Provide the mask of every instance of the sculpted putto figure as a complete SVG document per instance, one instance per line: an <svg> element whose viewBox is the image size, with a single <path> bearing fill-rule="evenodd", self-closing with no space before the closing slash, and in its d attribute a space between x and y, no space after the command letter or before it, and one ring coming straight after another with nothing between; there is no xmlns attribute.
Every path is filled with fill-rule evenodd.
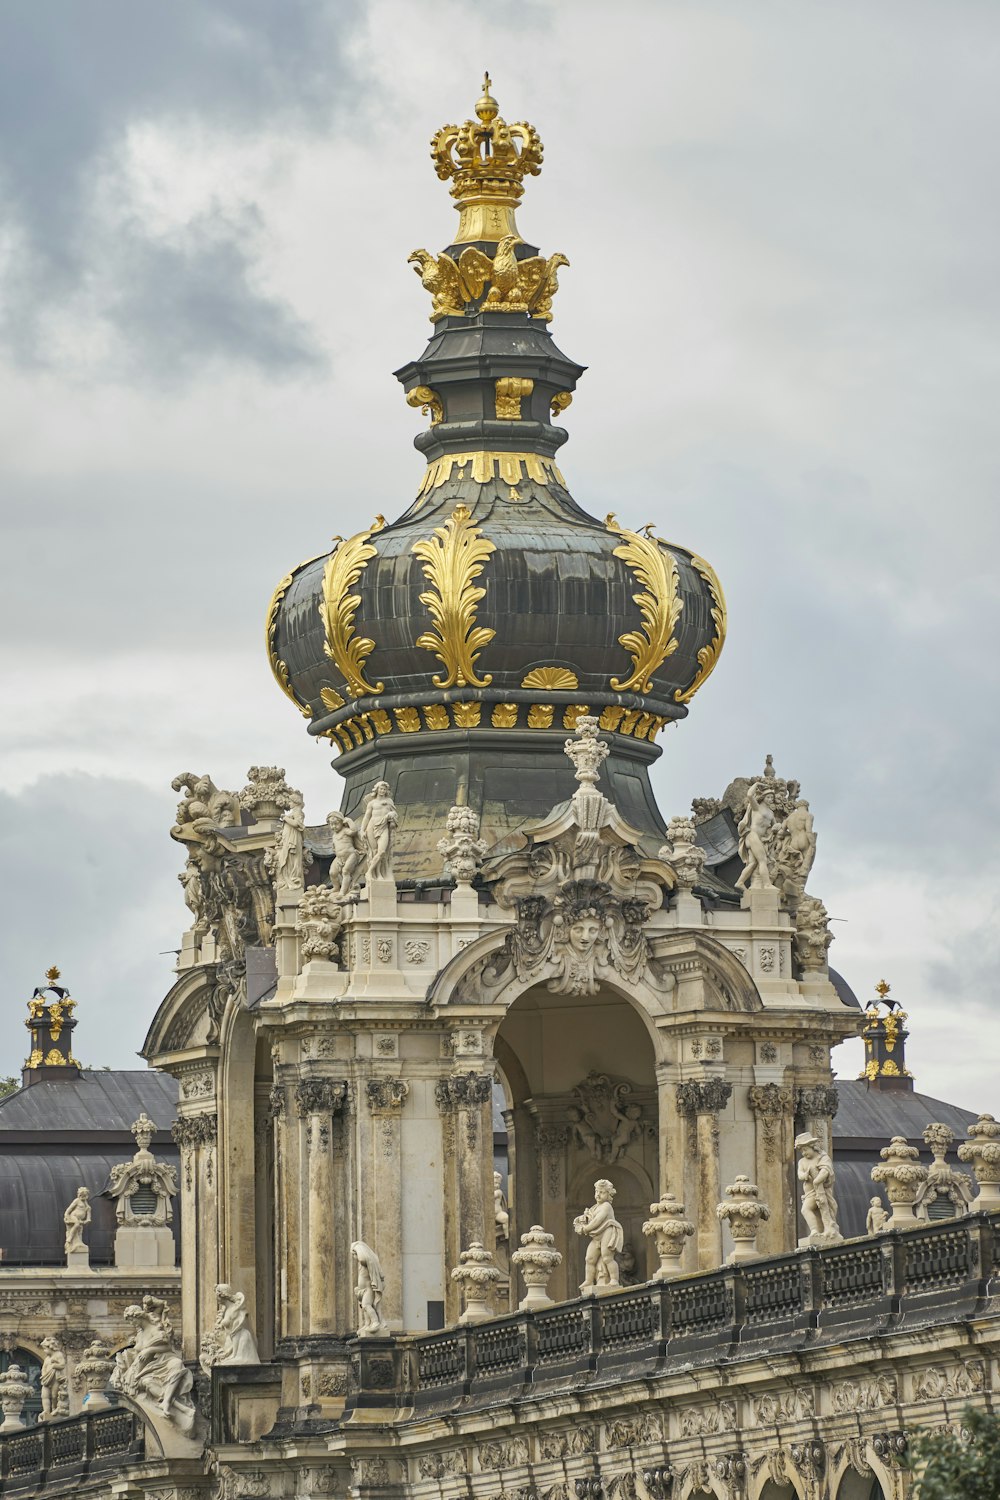
<svg viewBox="0 0 1000 1500"><path fill-rule="evenodd" d="M365 859L365 846L357 824L339 811L329 813L326 821L331 833L331 840L334 857L330 867L329 882L337 902L344 902L357 893L360 882L359 873Z"/></svg>
<svg viewBox="0 0 1000 1500"><path fill-rule="evenodd" d="M807 1132L796 1137L793 1148L801 1153L796 1175L803 1186L801 1212L810 1233L799 1245L816 1240L838 1240L842 1238L837 1221L838 1209L834 1194L835 1176L831 1157L822 1148L819 1141Z"/></svg>
<svg viewBox="0 0 1000 1500"><path fill-rule="evenodd" d="M81 1185L76 1195L64 1213L64 1224L66 1228L65 1245L66 1255L86 1249L83 1237L83 1229L91 1223L92 1215L89 1190Z"/></svg>
<svg viewBox="0 0 1000 1500"><path fill-rule="evenodd" d="M66 1357L62 1352L56 1339L50 1336L43 1339L41 1343L43 1354L40 1376L40 1390L42 1406L41 1419L46 1420L66 1413L68 1408L68 1386L66 1376Z"/></svg>
<svg viewBox="0 0 1000 1500"><path fill-rule="evenodd" d="M304 795L296 790L290 790L291 806L282 819L274 851L273 868L276 886L299 891L304 885Z"/></svg>
<svg viewBox="0 0 1000 1500"><path fill-rule="evenodd" d="M134 1334L132 1343L117 1353L115 1367L110 1380L111 1387L136 1400L155 1403L163 1414L186 1433L194 1426L195 1408L190 1396L193 1385L193 1374L186 1367L176 1346L166 1302L147 1294L141 1304L127 1307L123 1318Z"/></svg>
<svg viewBox="0 0 1000 1500"><path fill-rule="evenodd" d="M878 1196L873 1196L870 1200L870 1205L866 1220L866 1232L870 1235L879 1235L886 1227L891 1217Z"/></svg>
<svg viewBox="0 0 1000 1500"><path fill-rule="evenodd" d="M381 1303L385 1285L384 1274L377 1253L363 1241L352 1243L351 1250L358 1268L358 1280L355 1291L359 1312L358 1337L372 1336L389 1333L388 1325L383 1321L381 1314Z"/></svg>
<svg viewBox="0 0 1000 1500"><path fill-rule="evenodd" d="M759 798L760 785L754 785L748 790L746 808L738 826L739 854L743 864L743 869L735 884L738 889L774 889L769 871L766 848L767 831L774 822L774 816L770 808Z"/></svg>
<svg viewBox="0 0 1000 1500"><path fill-rule="evenodd" d="M245 1295L232 1289L228 1284L216 1285L217 1313L215 1324L203 1342L199 1358L202 1369L208 1374L213 1365L255 1365L260 1363L256 1342L248 1323L245 1307Z"/></svg>
<svg viewBox="0 0 1000 1500"><path fill-rule="evenodd" d="M585 1280L580 1286L581 1295L591 1295L598 1287L615 1287L620 1284L619 1269L615 1255L623 1249L625 1231L615 1217L612 1200L617 1190L609 1180L602 1179L594 1183L595 1203L572 1221L576 1233L589 1239L585 1262Z"/></svg>
<svg viewBox="0 0 1000 1500"><path fill-rule="evenodd" d="M387 781L378 781L368 795L364 814L361 822L360 833L365 842L368 856L366 881L393 880L392 856L394 833L399 820Z"/></svg>
<svg viewBox="0 0 1000 1500"><path fill-rule="evenodd" d="M500 1171L494 1171L494 1210L497 1239L507 1240L509 1236L509 1213L507 1201L502 1186L503 1180Z"/></svg>

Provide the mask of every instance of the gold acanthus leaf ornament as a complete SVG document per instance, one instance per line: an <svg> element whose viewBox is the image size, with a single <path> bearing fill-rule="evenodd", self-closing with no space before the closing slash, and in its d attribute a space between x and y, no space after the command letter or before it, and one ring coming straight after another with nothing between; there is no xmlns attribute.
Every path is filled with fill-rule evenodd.
<svg viewBox="0 0 1000 1500"><path fill-rule="evenodd" d="M627 678L612 678L610 685L614 691L652 692L652 675L679 646L675 631L683 606L679 591L679 576L676 560L646 528L647 534L641 534L620 526L613 513L607 516L605 524L609 531L623 538L623 542L614 552L632 571L643 589L632 596L641 613L642 629L620 635L619 644L631 655L633 670Z"/></svg>
<svg viewBox="0 0 1000 1500"><path fill-rule="evenodd" d="M350 592L370 560L377 555L377 548L370 543L370 537L386 525L384 517L377 514L371 527L340 543L327 561L324 571L322 597L319 609L325 632L325 653L341 673L354 698L383 692L384 683L371 684L364 677L365 662L375 645L374 640L354 635L354 619L361 600L360 594Z"/></svg>
<svg viewBox="0 0 1000 1500"><path fill-rule="evenodd" d="M707 584L712 602L711 617L715 628L712 640L697 652L698 670L694 678L687 688L675 690L674 697L678 703L687 704L715 669L725 642L727 630L727 608L720 580L711 565L699 556L691 553L691 564Z"/></svg>
<svg viewBox="0 0 1000 1500"><path fill-rule="evenodd" d="M278 685L305 718L311 718L311 709L293 690L287 665L277 654L276 640L279 606L293 580L310 562L315 561L313 557L295 567L280 580L269 604L265 624L265 640L269 664Z"/></svg>
<svg viewBox="0 0 1000 1500"><path fill-rule="evenodd" d="M419 559L430 588L418 596L431 614L436 630L423 633L417 638L416 645L434 653L443 664L446 673L433 677L434 685L442 689L458 686L484 687L492 681L490 674L480 678L475 672L475 662L481 651L495 636L495 630L474 624L478 605L487 591L476 583L496 545L481 534L467 506L459 504L442 527L434 528L433 537L413 543L412 552Z"/></svg>

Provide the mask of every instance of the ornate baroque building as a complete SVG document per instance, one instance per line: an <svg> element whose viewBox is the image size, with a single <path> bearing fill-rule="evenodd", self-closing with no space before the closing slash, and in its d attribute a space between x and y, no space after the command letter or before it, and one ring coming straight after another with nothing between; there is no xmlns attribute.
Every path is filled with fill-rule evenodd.
<svg viewBox="0 0 1000 1500"><path fill-rule="evenodd" d="M979 1183L955 1167L954 1137L971 1117L928 1118L905 1071L903 1021L885 995L865 1012L827 962L828 915L807 888L816 846L810 807L772 765L665 823L648 782L661 731L683 718L717 663L727 628L722 586L705 558L611 513L597 520L574 502L556 459L569 434L560 424L583 369L559 350L549 330L563 257L524 242L514 221L526 177L539 175L543 147L533 126L504 122L487 81L472 118L433 137L432 160L459 213L448 249L409 257L430 300L431 340L396 376L427 424L415 441L427 464L414 501L392 522L381 517L281 578L266 617L266 645L276 679L313 734L329 740L344 786L341 809L312 824L279 767L254 767L238 795L187 772L172 836L184 847L188 927L174 984L150 1026L143 1055L177 1082L182 1279L180 1328L152 1302L130 1310L135 1336L110 1375L115 1408L1 1438L4 1485L23 1492L62 1482L121 1497L337 1496L546 1500L873 1500L906 1494L908 1445L917 1426L959 1421L963 1403L985 1404L996 1378L997 1147L986 1116L960 1151ZM833 1047L865 1028L869 1067L851 1097L850 1215L832 1180ZM507 1142L504 1172L494 1173L494 1087L500 1087ZM870 1177L894 1098L906 1097L905 1122Z"/></svg>

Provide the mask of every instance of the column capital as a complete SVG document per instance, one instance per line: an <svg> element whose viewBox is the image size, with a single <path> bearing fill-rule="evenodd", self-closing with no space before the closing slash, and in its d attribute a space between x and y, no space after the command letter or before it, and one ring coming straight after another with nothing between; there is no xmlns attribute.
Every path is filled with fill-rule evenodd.
<svg viewBox="0 0 1000 1500"><path fill-rule="evenodd" d="M676 1096L679 1109L686 1114L698 1114L717 1113L726 1107L732 1094L733 1085L720 1077L711 1079L686 1081L676 1085Z"/></svg>
<svg viewBox="0 0 1000 1500"><path fill-rule="evenodd" d="M309 1078L301 1081L295 1086L294 1095L296 1112L301 1119L312 1115L336 1115L341 1113L344 1107L347 1093L347 1082L323 1078Z"/></svg>
<svg viewBox="0 0 1000 1500"><path fill-rule="evenodd" d="M435 1086L435 1098L440 1111L445 1112L462 1107L474 1107L486 1103L492 1096L493 1078L488 1074L479 1074L471 1071L466 1074L449 1075L438 1080Z"/></svg>
<svg viewBox="0 0 1000 1500"><path fill-rule="evenodd" d="M768 1117L776 1117L790 1113L793 1105L793 1089L771 1082L761 1085L752 1085L748 1091L748 1100L751 1110L756 1114Z"/></svg>
<svg viewBox="0 0 1000 1500"><path fill-rule="evenodd" d="M400 1110L409 1093L409 1084L405 1080L395 1077L381 1077L368 1080L366 1086L367 1099L370 1111L374 1114L391 1112Z"/></svg>
<svg viewBox="0 0 1000 1500"><path fill-rule="evenodd" d="M190 1115L182 1115L174 1123L171 1129L171 1135L176 1144L183 1149L214 1144L217 1137L217 1115L214 1111Z"/></svg>
<svg viewBox="0 0 1000 1500"><path fill-rule="evenodd" d="M835 1117L839 1102L838 1090L831 1084L822 1084L813 1086L798 1088L796 1098L796 1112L804 1118L813 1118L823 1116Z"/></svg>

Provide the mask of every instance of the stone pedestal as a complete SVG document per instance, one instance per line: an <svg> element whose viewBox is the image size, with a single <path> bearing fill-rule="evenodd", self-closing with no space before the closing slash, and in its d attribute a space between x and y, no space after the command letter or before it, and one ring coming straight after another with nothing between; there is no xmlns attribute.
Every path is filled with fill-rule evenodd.
<svg viewBox="0 0 1000 1500"><path fill-rule="evenodd" d="M114 1244L115 1266L119 1268L138 1267L173 1267L175 1263L175 1243L171 1230L166 1226L122 1225L117 1230Z"/></svg>
<svg viewBox="0 0 1000 1500"><path fill-rule="evenodd" d="M75 1271L85 1271L90 1269L89 1254L89 1248L85 1246L80 1249L68 1252L66 1258L68 1269Z"/></svg>
<svg viewBox="0 0 1000 1500"><path fill-rule="evenodd" d="M369 907L369 916L372 921L388 920L394 921L397 914L397 893L394 880L375 879L367 882L362 893L362 900L367 900Z"/></svg>

